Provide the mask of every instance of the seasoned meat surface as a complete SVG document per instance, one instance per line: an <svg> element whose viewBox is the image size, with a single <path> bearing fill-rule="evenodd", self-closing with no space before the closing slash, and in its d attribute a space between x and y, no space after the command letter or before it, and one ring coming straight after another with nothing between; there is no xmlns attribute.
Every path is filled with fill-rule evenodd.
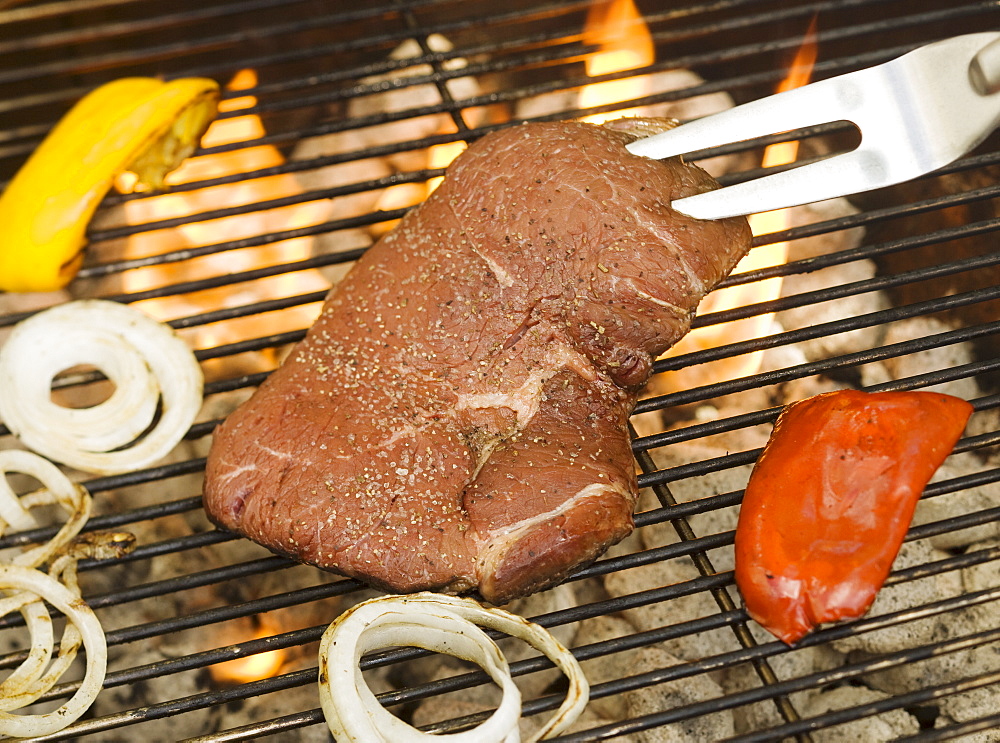
<svg viewBox="0 0 1000 743"><path fill-rule="evenodd" d="M500 603L547 586L587 563L630 532L637 489L626 422L655 358L685 333L699 301L749 249L750 235L745 219L700 222L670 210L671 200L717 187L706 172L675 159L663 162L632 156L623 145L672 125L668 121L632 119L599 126L573 122L527 124L495 132L476 142L452 164L440 188L363 256L329 296L316 323L280 368L216 430L208 461L204 502L211 519L276 551L395 592L477 590L489 601Z"/></svg>

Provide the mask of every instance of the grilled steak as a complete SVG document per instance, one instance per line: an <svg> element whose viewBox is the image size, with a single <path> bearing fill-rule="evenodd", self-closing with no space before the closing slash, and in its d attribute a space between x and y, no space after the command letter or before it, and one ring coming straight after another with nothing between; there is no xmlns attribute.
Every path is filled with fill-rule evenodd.
<svg viewBox="0 0 1000 743"><path fill-rule="evenodd" d="M527 124L494 133L477 142L453 163L443 184L361 259L329 296L317 322L281 367L216 430L206 472L205 507L212 520L278 552L394 591L475 589L495 604L543 588L593 559L630 532L637 488L626 423L653 359L685 333L698 302L749 248L750 233L745 219L699 222L671 211L670 200L716 187L708 174L677 159L663 162L632 156L623 145L671 125L658 120L623 120L601 127L576 122Z"/></svg>

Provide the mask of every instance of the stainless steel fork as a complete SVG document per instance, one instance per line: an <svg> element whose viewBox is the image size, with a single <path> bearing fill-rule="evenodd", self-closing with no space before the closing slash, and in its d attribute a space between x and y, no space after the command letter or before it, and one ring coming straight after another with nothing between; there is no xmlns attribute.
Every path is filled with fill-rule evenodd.
<svg viewBox="0 0 1000 743"><path fill-rule="evenodd" d="M860 129L862 138L858 148L820 161L673 202L673 208L698 219L718 219L810 203L900 183L941 168L974 148L1000 124L1000 92L995 92L1000 78L1000 32L987 32L964 35L929 44L889 62L766 97L628 144L631 153L658 159L828 122L849 121Z"/></svg>

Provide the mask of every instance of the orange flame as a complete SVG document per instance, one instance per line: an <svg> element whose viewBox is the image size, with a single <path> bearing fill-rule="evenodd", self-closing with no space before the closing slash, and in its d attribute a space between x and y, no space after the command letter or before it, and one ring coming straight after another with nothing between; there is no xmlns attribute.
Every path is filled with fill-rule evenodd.
<svg viewBox="0 0 1000 743"><path fill-rule="evenodd" d="M275 649L215 664L210 667L210 673L215 681L226 684L235 684L248 683L269 678L277 675L285 661L286 653L281 649ZM266 628L261 627L251 639L263 639L272 635Z"/></svg>
<svg viewBox="0 0 1000 743"><path fill-rule="evenodd" d="M373 209L387 211L417 205L426 199L440 184L444 180L444 176L437 176L424 183L409 183L390 186L383 190ZM447 168L456 157L467 148L467 144L461 140L453 142L429 146L425 154L426 160L425 165L427 169ZM373 226L372 231L376 236L381 236L398 224L399 220L392 220ZM442 131L439 133L452 133L455 125L451 125L450 131Z"/></svg>
<svg viewBox="0 0 1000 743"><path fill-rule="evenodd" d="M774 313L767 313L745 319L693 330L668 352L669 357L721 345L760 338L767 334L774 321ZM699 306L698 314L724 311L754 303L772 301L780 297L782 284L781 276L713 291ZM764 351L755 351L747 354L702 365L691 371L698 374L698 384L709 384L715 381L752 375L760 371ZM817 54L814 18L788 72L776 89L780 93L809 83ZM788 242L778 242L755 248L739 262L733 273L742 273L780 265L787 262ZM779 232L789 227L791 216L787 208L749 216L749 223L754 236ZM775 143L765 149L762 162L763 167L773 167L794 162L798 153L798 141ZM668 386L680 388L687 385L678 379L676 383L667 382Z"/></svg>
<svg viewBox="0 0 1000 743"><path fill-rule="evenodd" d="M586 21L583 36L584 42L598 47L598 51L586 58L585 65L587 75L592 77L640 68L652 64L655 57L654 44L647 25L631 0L599 0L590 7ZM646 74L586 85L580 90L579 105L582 109L625 101L645 95L649 90L649 79ZM584 121L599 124L611 119L634 113L635 109L585 116Z"/></svg>
<svg viewBox="0 0 1000 743"><path fill-rule="evenodd" d="M457 141L449 143L445 143L431 146L428 151L428 169L447 168L454 159L466 149L467 145L464 141ZM427 184L427 191L428 195L436 189L444 179L442 175L429 180Z"/></svg>
<svg viewBox="0 0 1000 743"><path fill-rule="evenodd" d="M306 202L267 210L186 223L176 227L132 234L125 249L127 257L138 258L312 225L323 221L326 212L323 202ZM125 220L134 226L166 219L188 217L220 208L236 207L301 193L302 189L293 175L281 174L181 192L162 194L124 203ZM123 290L130 293L181 282L303 260L310 256L310 238L295 238L260 247L239 249L174 263L134 268L122 274ZM214 308L233 306L327 290L329 283L316 271L302 271L187 295L146 300L137 304L146 312L164 321ZM284 158L272 145L252 145L238 149L190 158L168 176L168 184L190 183L282 165ZM191 330L196 347L210 347L258 335L266 335L304 327L313 322L319 305L307 305L251 318L231 320ZM205 147L255 141L266 133L259 115L249 114L214 120L201 143ZM257 85L256 72L246 69L236 74L227 87L233 91L247 90ZM221 101L220 112L245 110L257 104L254 95L244 95ZM120 190L130 190L127 178L118 183Z"/></svg>
<svg viewBox="0 0 1000 743"><path fill-rule="evenodd" d="M443 175L429 179L426 183L407 183L390 186L383 190L374 207L375 211L388 211L417 205L426 199L443 181ZM467 146L464 141L459 140L454 142L432 145L421 152L414 152L413 156L423 161L410 163L410 167L431 169L446 168ZM440 102L440 94L430 86L416 86L415 90L404 98L393 98L391 107L396 108L399 103L404 108L426 98L427 102ZM437 122L436 131L426 131L425 134L452 134L458 131L455 123L445 114L436 114L420 118L416 121ZM415 40L408 40L395 49L391 58L402 59L416 56L421 52ZM426 39L429 47L436 51L450 51L454 48L448 38L433 34ZM406 130L406 139L419 130L413 120L406 124L387 125L398 135ZM374 236L381 236L394 227L399 220L393 220L374 225L369 229ZM460 69L466 65L464 58L456 58L444 63L447 69ZM429 67L418 65L405 74L422 74L431 72ZM467 95L470 91L470 86L476 86L471 78L460 79ZM466 110L462 115L463 119L470 111ZM422 91L433 91L428 94Z"/></svg>
<svg viewBox="0 0 1000 743"><path fill-rule="evenodd" d="M814 17L798 50L786 76L778 85L776 92L785 92L805 85L809 83L818 52L818 46L815 39L815 31L816 21ZM762 163L763 167L772 167L796 161L799 144L797 140L770 145L765 150Z"/></svg>

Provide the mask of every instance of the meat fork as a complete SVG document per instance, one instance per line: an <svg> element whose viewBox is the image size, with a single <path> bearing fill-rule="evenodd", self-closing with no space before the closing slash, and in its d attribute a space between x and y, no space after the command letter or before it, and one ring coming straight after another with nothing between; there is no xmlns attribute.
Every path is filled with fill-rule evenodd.
<svg viewBox="0 0 1000 743"><path fill-rule="evenodd" d="M964 35L929 44L886 63L828 79L760 99L629 144L627 149L634 154L659 159L725 144L829 122L846 120L859 127L862 137L858 148L811 164L674 201L673 208L697 219L716 219L773 210L866 191L906 181L942 167L976 147L1000 122L1000 33L988 32Z"/></svg>

